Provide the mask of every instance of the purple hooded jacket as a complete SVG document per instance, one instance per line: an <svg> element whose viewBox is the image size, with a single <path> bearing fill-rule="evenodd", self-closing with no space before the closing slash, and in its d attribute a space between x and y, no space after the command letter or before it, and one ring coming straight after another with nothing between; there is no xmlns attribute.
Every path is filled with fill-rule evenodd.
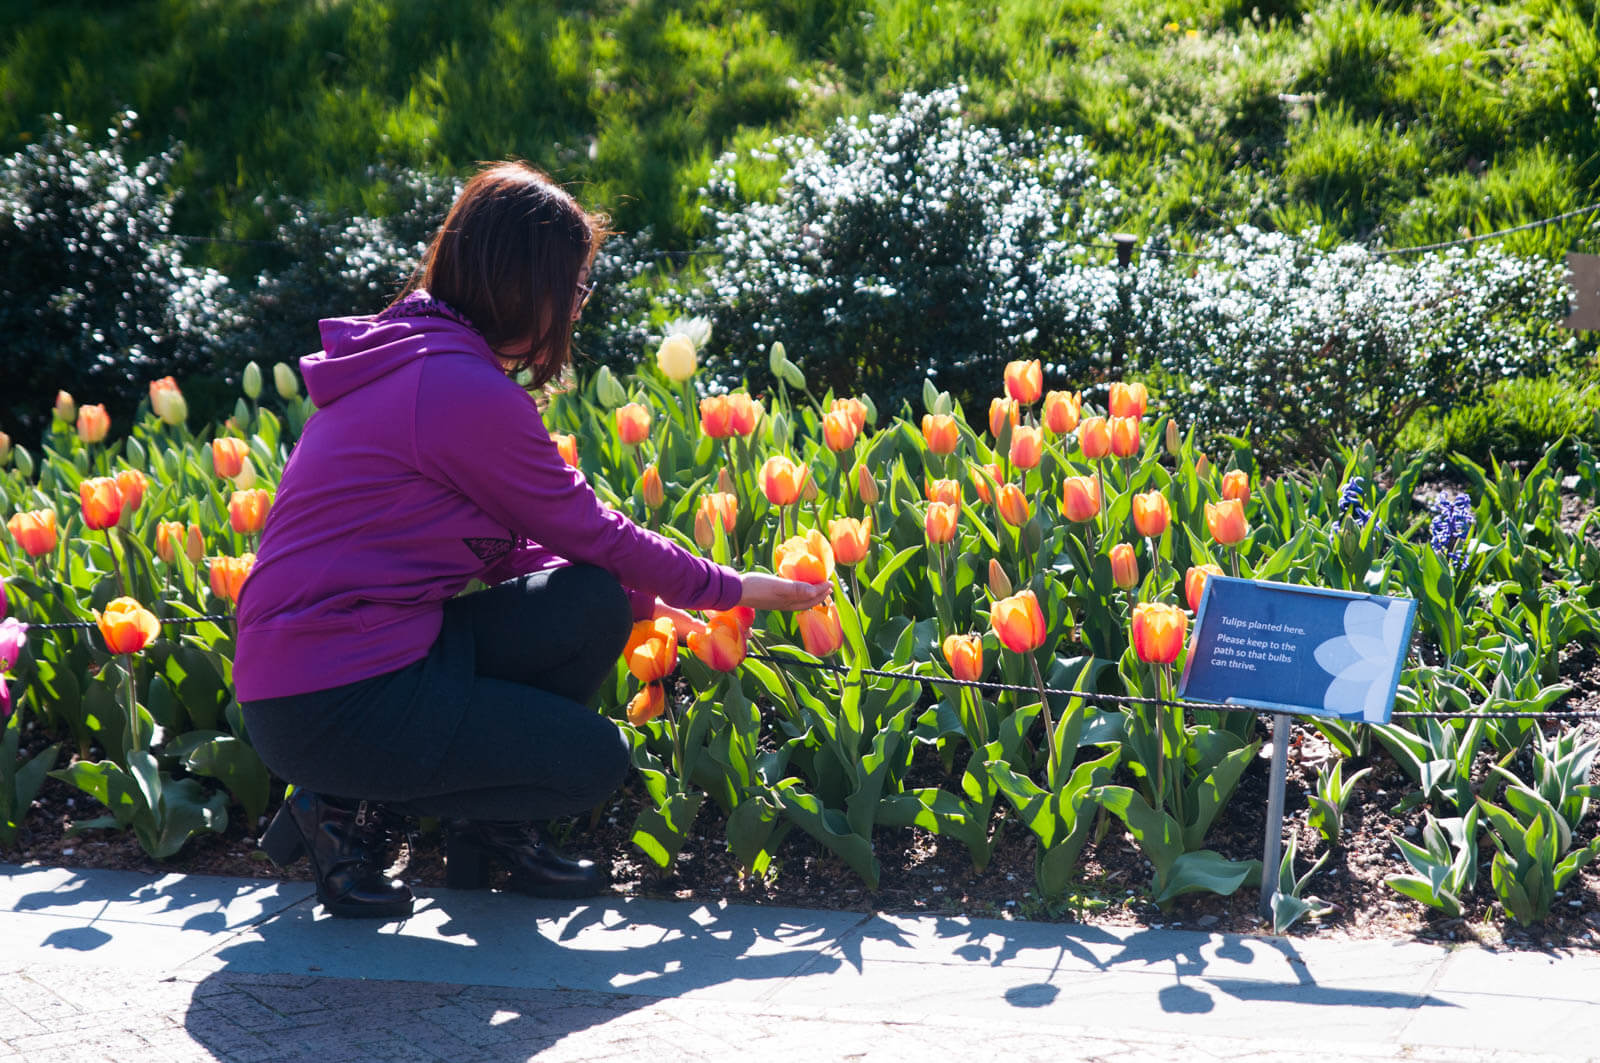
<svg viewBox="0 0 1600 1063"><path fill-rule="evenodd" d="M299 362L309 395L318 408L285 468L252 571L240 594L234 681L241 702L328 689L394 671L426 656L442 625L443 604L475 579L490 583L567 563L591 563L612 573L628 589L636 618L648 617L656 598L683 608L727 608L737 603L742 589L737 572L704 560L601 505L580 472L564 464L530 395L505 375L484 339L448 307L419 293L377 316L322 320L323 350Z"/></svg>

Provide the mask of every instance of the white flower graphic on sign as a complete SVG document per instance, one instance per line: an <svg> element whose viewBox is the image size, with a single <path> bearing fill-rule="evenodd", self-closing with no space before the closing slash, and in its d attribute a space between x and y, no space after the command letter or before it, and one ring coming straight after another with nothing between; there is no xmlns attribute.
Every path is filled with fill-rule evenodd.
<svg viewBox="0 0 1600 1063"><path fill-rule="evenodd" d="M1396 661L1402 652L1407 628L1408 610L1405 602L1391 602L1387 608L1372 601L1354 601L1346 608L1344 616L1345 634L1323 642L1316 648L1314 656L1319 666L1334 678L1323 699L1324 708L1341 717L1358 718L1366 722L1386 722L1391 682Z"/></svg>

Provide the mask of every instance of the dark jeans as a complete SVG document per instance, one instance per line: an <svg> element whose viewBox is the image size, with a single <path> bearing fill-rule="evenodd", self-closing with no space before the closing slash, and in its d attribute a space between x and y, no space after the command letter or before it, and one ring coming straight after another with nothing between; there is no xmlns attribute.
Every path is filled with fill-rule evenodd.
<svg viewBox="0 0 1600 1063"><path fill-rule="evenodd" d="M269 768L283 779L326 796L382 801L412 815L483 820L539 820L578 812L596 806L618 787L629 766L629 744L616 723L586 706L619 658L631 628L630 602L613 576L593 566L572 566L521 577L445 603L442 632L426 658L393 673L303 695L249 702L242 705L251 740Z"/></svg>

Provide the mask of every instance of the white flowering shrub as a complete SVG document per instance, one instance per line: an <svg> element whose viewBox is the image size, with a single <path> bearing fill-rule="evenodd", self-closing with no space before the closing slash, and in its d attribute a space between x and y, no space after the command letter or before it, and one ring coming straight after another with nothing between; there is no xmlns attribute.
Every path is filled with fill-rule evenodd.
<svg viewBox="0 0 1600 1063"><path fill-rule="evenodd" d="M640 360L653 351L660 338L660 330L651 326L653 294L661 277L659 253L652 249L652 234L647 230L639 234L615 235L603 242L593 261L589 281L595 288L574 331L574 367L581 375L603 364L625 373L632 372Z"/></svg>
<svg viewBox="0 0 1600 1063"><path fill-rule="evenodd" d="M63 388L82 401L105 403L115 419L129 417L150 378L191 375L206 368L211 353L207 337L236 323L237 306L226 277L216 271L185 265L181 248L171 235L173 204L166 183L179 151L174 145L135 162L128 147L137 115L126 111L97 147L77 128L55 117L37 142L0 161L0 327L7 339L0 357L0 430L33 438L47 425L55 392Z"/></svg>
<svg viewBox="0 0 1600 1063"><path fill-rule="evenodd" d="M769 344L780 339L815 384L843 391L866 391L889 403L920 393L924 377L954 391L988 393L1011 357L1042 357L1066 374L1078 372L1099 352L1119 310L1115 269L1088 264L1072 242L1102 237L1119 197L1108 183L1094 176L1091 159L1079 140L1056 130L1007 137L997 130L969 124L961 115L959 87L923 94L907 93L894 113L840 121L821 141L784 137L769 147L788 167L774 202L750 201L739 190L737 157L725 156L715 164L705 192L713 236L705 283L675 308L713 321L707 366L726 380L765 378Z"/></svg>
<svg viewBox="0 0 1600 1063"><path fill-rule="evenodd" d="M1429 406L1474 399L1494 380L1552 368L1574 347L1571 336L1553 325L1566 311L1563 264L1508 255L1492 244L1417 256L1378 257L1359 245L1319 249L1315 234L1268 233L1246 227L1205 241L1202 259L1151 260L1140 267L1138 359L1182 384L1170 400L1181 418L1194 421L1205 434L1252 432L1258 448L1281 457L1325 456L1340 443L1369 438L1382 450L1391 444L1412 413Z"/></svg>

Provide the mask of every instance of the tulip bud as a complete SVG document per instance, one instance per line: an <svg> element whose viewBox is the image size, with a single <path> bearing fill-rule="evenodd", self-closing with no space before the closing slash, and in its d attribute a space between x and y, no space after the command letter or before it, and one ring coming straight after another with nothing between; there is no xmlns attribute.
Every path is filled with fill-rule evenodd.
<svg viewBox="0 0 1600 1063"><path fill-rule="evenodd" d="M253 463L246 461L241 465L240 473L230 479L237 489L246 490L251 489L256 483L257 475Z"/></svg>
<svg viewBox="0 0 1600 1063"><path fill-rule="evenodd" d="M1006 367L1004 373L1004 383L1008 396L1014 401L1025 406L1030 406L1039 399L1043 386L1042 369L1040 359L1011 361Z"/></svg>
<svg viewBox="0 0 1600 1063"><path fill-rule="evenodd" d="M937 479L928 481L925 487L926 496L929 501L946 503L959 508L962 503L962 491L960 483L953 479Z"/></svg>
<svg viewBox="0 0 1600 1063"><path fill-rule="evenodd" d="M829 656L838 650L843 642L843 634L836 604L830 601L811 608L797 615L797 621L803 644L807 652L817 657Z"/></svg>
<svg viewBox="0 0 1600 1063"><path fill-rule="evenodd" d="M122 514L124 501L115 479L109 477L85 478L79 484L82 513L85 526L91 530L105 530L116 525Z"/></svg>
<svg viewBox="0 0 1600 1063"><path fill-rule="evenodd" d="M733 409L727 395L706 396L700 400L700 416L702 432L707 436L714 439L726 438L733 434Z"/></svg>
<svg viewBox="0 0 1600 1063"><path fill-rule="evenodd" d="M1221 490L1222 497L1227 500L1236 500L1242 503L1247 503L1250 497L1250 486L1248 474L1241 469L1233 469L1224 474L1222 481Z"/></svg>
<svg viewBox="0 0 1600 1063"><path fill-rule="evenodd" d="M833 410L824 415L823 427L824 442L828 449L837 452L849 449L855 444L857 432L848 410Z"/></svg>
<svg viewBox="0 0 1600 1063"><path fill-rule="evenodd" d="M1019 426L1013 429L1009 457L1012 464L1020 469L1031 469L1039 466L1042 456L1042 442L1041 431L1037 428L1029 426Z"/></svg>
<svg viewBox="0 0 1600 1063"><path fill-rule="evenodd" d="M1139 583L1139 567L1133 547L1127 543L1118 543L1110 550L1110 560L1114 584L1120 589L1130 590Z"/></svg>
<svg viewBox="0 0 1600 1063"><path fill-rule="evenodd" d="M856 480L859 497L864 504L871 505L876 503L880 496L878 485L866 465L862 464L857 466Z"/></svg>
<svg viewBox="0 0 1600 1063"><path fill-rule="evenodd" d="M928 450L934 454L945 455L955 451L959 443L959 430L954 417L948 414L928 414L923 416L921 423L922 433Z"/></svg>
<svg viewBox="0 0 1600 1063"><path fill-rule="evenodd" d="M727 396L729 415L729 429L732 434L747 437L754 432L762 412L762 407L745 392L737 392Z"/></svg>
<svg viewBox="0 0 1600 1063"><path fill-rule="evenodd" d="M1197 457L1195 464L1195 471L1198 478L1203 479L1207 478L1210 470L1210 463L1206 455L1202 454Z"/></svg>
<svg viewBox="0 0 1600 1063"><path fill-rule="evenodd" d="M713 547L715 540L715 534L711 519L706 510L702 508L697 511L694 522L694 540L701 550L709 550Z"/></svg>
<svg viewBox="0 0 1600 1063"><path fill-rule="evenodd" d="M643 442L648 438L651 424L651 416L648 408L638 403L630 403L617 408L615 412L616 431L621 442L629 446L635 446Z"/></svg>
<svg viewBox="0 0 1600 1063"><path fill-rule="evenodd" d="M801 499L808 503L816 501L820 493L818 488L810 473L809 466L801 466L804 478L801 488Z"/></svg>
<svg viewBox="0 0 1600 1063"><path fill-rule="evenodd" d="M647 507L654 509L664 504L664 486L656 465L652 464L647 466L641 475L640 484L641 496Z"/></svg>
<svg viewBox="0 0 1600 1063"><path fill-rule="evenodd" d="M264 490L242 489L232 493L228 506L230 522L234 530L240 534L251 535L259 533L263 528L272 503L271 496Z"/></svg>
<svg viewBox="0 0 1600 1063"><path fill-rule="evenodd" d="M1111 451L1111 437L1109 427L1105 418L1096 416L1083 419L1079 428L1079 445L1085 457L1090 460L1099 460Z"/></svg>
<svg viewBox="0 0 1600 1063"><path fill-rule="evenodd" d="M298 380L292 367L285 362L277 362L273 368L274 385L279 396L286 401L296 398L299 393Z"/></svg>
<svg viewBox="0 0 1600 1063"><path fill-rule="evenodd" d="M806 467L794 462L782 455L774 455L766 460L760 471L759 477L764 495L773 505L782 506L791 505L800 499L804 484L809 478Z"/></svg>
<svg viewBox="0 0 1600 1063"><path fill-rule="evenodd" d="M1132 502L1132 515L1135 526L1140 535L1149 538L1156 538L1165 532L1170 522L1170 507L1165 496L1158 491L1151 491L1134 495Z"/></svg>
<svg viewBox="0 0 1600 1063"><path fill-rule="evenodd" d="M1028 653L1043 645L1047 636L1046 622L1034 593L1029 589L993 603L990 616L991 627L1006 648L1018 653Z"/></svg>
<svg viewBox="0 0 1600 1063"><path fill-rule="evenodd" d="M58 542L56 518L53 510L43 509L16 513L7 522L7 529L18 544L30 558L41 556L55 549Z"/></svg>
<svg viewBox="0 0 1600 1063"><path fill-rule="evenodd" d="M132 469L126 469L118 472L114 479L123 498L125 511L134 512L140 507L148 486L148 481L142 472Z"/></svg>
<svg viewBox="0 0 1600 1063"><path fill-rule="evenodd" d="M242 375L241 384L244 394L253 401L258 399L262 389L263 382L261 369L256 362L252 361L245 366Z"/></svg>
<svg viewBox="0 0 1600 1063"><path fill-rule="evenodd" d="M1176 456L1180 454L1182 443L1181 436L1174 419L1169 418L1165 424L1164 440L1165 446L1169 454Z"/></svg>
<svg viewBox="0 0 1600 1063"><path fill-rule="evenodd" d="M1187 603L1191 611L1198 612L1206 584L1211 575L1223 575L1223 570L1215 564L1206 563L1189 568L1185 576L1185 592Z"/></svg>
<svg viewBox="0 0 1600 1063"><path fill-rule="evenodd" d="M577 441L575 435L560 433L551 433L550 438L555 444L559 454L564 462L572 468L577 468L579 464Z"/></svg>
<svg viewBox="0 0 1600 1063"><path fill-rule="evenodd" d="M665 338L659 346L656 356L657 365L663 374L675 382L681 382L688 379L695 373L697 366L696 350L693 342L685 336L678 333Z"/></svg>
<svg viewBox="0 0 1600 1063"><path fill-rule="evenodd" d="M830 544L837 564L856 564L869 554L872 519L870 514L863 520L844 518L830 520L828 526Z"/></svg>
<svg viewBox="0 0 1600 1063"><path fill-rule="evenodd" d="M1141 444L1140 422L1137 418L1127 417L1112 417L1109 422L1110 448L1113 455L1120 458L1127 458L1135 455L1139 452Z"/></svg>
<svg viewBox="0 0 1600 1063"><path fill-rule="evenodd" d="M57 422L70 425L75 423L77 414L77 407L73 398L69 393L63 390L58 390L54 405L54 415Z"/></svg>
<svg viewBox="0 0 1600 1063"><path fill-rule="evenodd" d="M9 461L12 451L10 435L0 431L0 467L2 467Z"/></svg>
<svg viewBox="0 0 1600 1063"><path fill-rule="evenodd" d="M1051 391L1046 395L1043 413L1043 421L1046 428L1056 435L1063 435L1076 429L1079 423L1081 412L1081 393L1072 393L1061 391Z"/></svg>
<svg viewBox="0 0 1600 1063"><path fill-rule="evenodd" d="M719 469L717 481L717 491L724 494L735 495L737 494L734 481L732 475L726 466L723 466Z"/></svg>
<svg viewBox="0 0 1600 1063"><path fill-rule="evenodd" d="M998 599L1011 596L1013 587L998 560L991 558L988 567L988 585L991 595Z"/></svg>
<svg viewBox="0 0 1600 1063"><path fill-rule="evenodd" d="M941 648L955 679L971 682L980 680L983 673L983 647L982 638L977 635L951 635L944 638Z"/></svg>
<svg viewBox="0 0 1600 1063"><path fill-rule="evenodd" d="M109 431L110 419L103 404L86 404L77 410L76 431L80 439L85 443L92 444L102 442Z"/></svg>
<svg viewBox="0 0 1600 1063"><path fill-rule="evenodd" d="M1183 649L1187 627L1187 617L1182 610L1170 604L1144 602L1135 606L1132 622L1132 640L1137 656L1144 662L1165 664L1175 661Z"/></svg>
<svg viewBox="0 0 1600 1063"><path fill-rule="evenodd" d="M1216 542L1225 545L1236 545L1248 536L1248 524L1244 514L1242 502L1235 499L1214 504L1207 502L1205 506L1205 517L1208 529Z"/></svg>
<svg viewBox="0 0 1600 1063"><path fill-rule="evenodd" d="M204 547L201 530L198 524L192 524L188 526L185 544L185 555L191 562L198 563L203 555Z"/></svg>
<svg viewBox="0 0 1600 1063"><path fill-rule="evenodd" d="M172 391L165 394L157 414L164 424L175 427L186 422L188 412L186 399L180 391Z"/></svg>
<svg viewBox="0 0 1600 1063"><path fill-rule="evenodd" d="M999 397L992 399L989 414L989 425L991 434L998 440L1002 434L1008 422L1013 427L1019 424L1020 414L1018 404L1013 400Z"/></svg>
<svg viewBox="0 0 1600 1063"><path fill-rule="evenodd" d="M1001 489L997 504L997 508L1003 520L1012 527L1020 527L1027 523L1030 516L1030 508L1026 497L1020 488L1014 484L1007 483Z"/></svg>
<svg viewBox="0 0 1600 1063"><path fill-rule="evenodd" d="M1101 497L1098 480L1087 476L1069 476L1063 482L1063 513L1069 521L1081 523L1093 520L1101 511Z"/></svg>
<svg viewBox="0 0 1600 1063"><path fill-rule="evenodd" d="M185 526L180 522L161 521L157 526L156 554L163 563L170 565L175 563L179 551L182 547L185 534Z"/></svg>
<svg viewBox="0 0 1600 1063"><path fill-rule="evenodd" d="M930 502L925 517L925 533L930 544L944 544L955 540L960 510L954 505L942 502Z"/></svg>
<svg viewBox="0 0 1600 1063"><path fill-rule="evenodd" d="M211 446L214 469L219 477L230 479L239 475L247 461L248 446L245 441L236 437L224 436L213 440Z"/></svg>

